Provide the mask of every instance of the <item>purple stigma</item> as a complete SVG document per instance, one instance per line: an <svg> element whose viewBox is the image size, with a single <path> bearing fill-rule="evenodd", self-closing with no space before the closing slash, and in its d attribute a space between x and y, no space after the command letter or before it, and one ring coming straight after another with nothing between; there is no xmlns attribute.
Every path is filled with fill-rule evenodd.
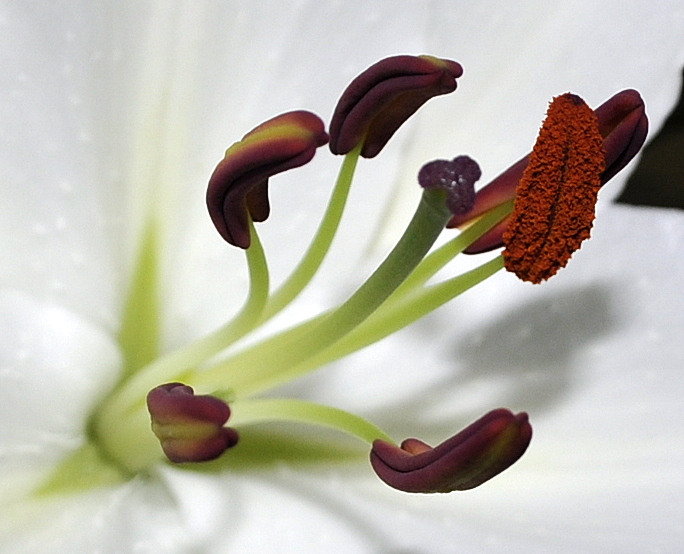
<svg viewBox="0 0 684 554"><path fill-rule="evenodd" d="M443 189L447 194L447 206L453 215L463 215L467 213L473 208L475 200L475 190L474 186L481 176L480 166L474 160L467 156L459 156L451 160L435 160L424 165L418 175L419 184L426 189Z"/></svg>

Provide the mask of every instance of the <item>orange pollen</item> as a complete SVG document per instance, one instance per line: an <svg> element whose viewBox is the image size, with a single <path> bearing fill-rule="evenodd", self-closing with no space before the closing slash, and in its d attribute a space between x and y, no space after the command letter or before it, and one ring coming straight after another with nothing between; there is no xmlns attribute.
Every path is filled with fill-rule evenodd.
<svg viewBox="0 0 684 554"><path fill-rule="evenodd" d="M553 99L531 155L529 163L517 188L514 210L503 238L505 249L503 253L506 269L525 281L537 283L549 278L566 265L572 255L590 235L602 173L605 167L605 155L596 115L581 98L571 93L567 93Z"/></svg>

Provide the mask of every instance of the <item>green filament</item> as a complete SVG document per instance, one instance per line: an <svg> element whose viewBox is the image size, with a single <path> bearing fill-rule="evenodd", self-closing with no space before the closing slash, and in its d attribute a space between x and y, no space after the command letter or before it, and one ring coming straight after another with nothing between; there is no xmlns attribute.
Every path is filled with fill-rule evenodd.
<svg viewBox="0 0 684 554"><path fill-rule="evenodd" d="M240 426L249 425L271 421L290 421L326 427L344 432L370 444L377 439L393 442L391 438L377 427L363 418L340 409L304 400L288 398L276 399L252 399L231 403L231 425Z"/></svg>
<svg viewBox="0 0 684 554"><path fill-rule="evenodd" d="M470 271L439 284L428 287L401 301L388 302L352 331L328 348L308 358L301 363L286 370L266 374L260 379L252 378L248 387L240 391L242 395L252 395L270 389L304 375L322 366L347 356L388 336L413 323L467 290L473 287L503 268L503 258L498 256L488 262Z"/></svg>
<svg viewBox="0 0 684 554"><path fill-rule="evenodd" d="M361 143L345 157L339 175L326 211L316 234L303 258L291 275L270 298L260 321L266 321L278 313L292 301L308 284L317 272L325 257L336 234L346 203L361 149Z"/></svg>
<svg viewBox="0 0 684 554"><path fill-rule="evenodd" d="M255 383L269 375L285 372L324 350L351 331L368 317L392 294L423 258L443 229L451 215L446 207L443 190L425 190L417 211L399 242L385 260L368 279L345 303L325 316L290 332L259 344L209 369L193 375L192 381L209 388L218 388L220 382L229 382L232 389L238 397L251 391Z"/></svg>

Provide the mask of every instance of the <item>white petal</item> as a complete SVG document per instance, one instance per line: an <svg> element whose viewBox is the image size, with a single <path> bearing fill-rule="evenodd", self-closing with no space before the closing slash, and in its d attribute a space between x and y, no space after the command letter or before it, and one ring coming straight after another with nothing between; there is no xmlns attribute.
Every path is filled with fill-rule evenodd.
<svg viewBox="0 0 684 554"><path fill-rule="evenodd" d="M0 294L0 376L3 399L0 405L0 423L2 439L0 458L3 462L19 459L55 459L82 441L86 419L100 397L113 383L119 369L120 359L118 350L108 335L95 325L62 308L38 301L21 292L2 290Z"/></svg>
<svg viewBox="0 0 684 554"><path fill-rule="evenodd" d="M11 507L4 512L10 516L13 528L9 534L6 529L8 522L0 522L0 546L3 552L21 554L95 552L106 554L129 553L154 554L158 553L181 554L191 551L193 544L186 533L171 496L162 484L155 480L136 479L128 484L111 488L102 488L79 494L37 500L33 499Z"/></svg>
<svg viewBox="0 0 684 554"><path fill-rule="evenodd" d="M32 521L36 510L42 510L30 497L31 491L42 484L61 459L84 442L87 418L102 395L112 385L121 364L118 350L106 332L72 312L37 300L19 291L1 290L0 295L0 388L3 396L0 405L0 485L1 509L8 517L0 527L0 543L16 544L22 520ZM30 541L37 541L33 534L36 528L27 530ZM34 544L49 544L43 535L43 541ZM64 511L63 518L72 517Z"/></svg>
<svg viewBox="0 0 684 554"><path fill-rule="evenodd" d="M222 484L216 483L224 495L231 498L231 510L222 514L224 526L214 531L209 552L216 553L240 552L246 554L255 554L265 552L281 552L285 554L303 552L336 552L342 550L361 554L378 552L391 545L378 540L375 528L362 518L354 505L360 500L357 496L350 502L349 496L345 494L343 485L328 478L313 477L285 468L279 469L275 467L270 469L269 474L252 477L241 475L226 478Z"/></svg>
<svg viewBox="0 0 684 554"><path fill-rule="evenodd" d="M116 171L121 165L121 150L114 139L123 118L113 103L120 89L115 86L118 50L112 43L112 35L107 14L93 4L59 6L43 1L28 4L23 2L4 2L0 8L0 47L3 53L3 70L0 74L0 173L4 176L0 194L0 234L2 238L4 263L0 269L0 280L4 285L19 288L37 297L56 301L89 317L113 325L118 314L115 269L121 262L120 235L122 199L117 188Z"/></svg>
<svg viewBox="0 0 684 554"><path fill-rule="evenodd" d="M170 466L158 467L158 475L167 487L173 499L179 518L186 533L196 548L205 548L219 536L230 533L231 528L236 525L236 512L240 513L242 509L235 493L235 479L226 480L214 475L208 475ZM227 486L223 485L227 480Z"/></svg>

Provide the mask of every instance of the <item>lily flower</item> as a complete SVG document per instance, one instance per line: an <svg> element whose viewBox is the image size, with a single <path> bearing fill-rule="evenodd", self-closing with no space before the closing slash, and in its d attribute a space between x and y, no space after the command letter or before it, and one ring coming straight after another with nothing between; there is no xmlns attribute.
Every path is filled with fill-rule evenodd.
<svg viewBox="0 0 684 554"><path fill-rule="evenodd" d="M503 271L429 318L325 371L278 388L279 397L304 399L306 406L330 405L380 423L393 436L404 432L435 444L495 404L531 412L537 439L513 470L466 494L414 497L387 488L368 468L367 450L329 441L324 432L293 437L287 424L240 427L240 442L215 461L180 466L165 462L141 394L171 381L153 379L136 387L135 408L145 415L132 437L114 432L106 449L96 447L108 401L143 368L204 337L234 312L243 315L244 328L260 324L265 315L239 309L250 282L242 268L243 252L226 247L211 225L203 200L205 183L225 147L257 121L301 107L328 114L338 92L363 66L390 54L412 50L457 57L473 80L460 96L417 114L414 126L397 131L374 167L372 191L351 199L335 243L307 293L268 323L277 329L344 294L368 261L359 237L374 237L388 200L399 196L396 175L414 175L425 160L468 152L487 173L518 157L533 141L517 125L537 127L548 98L572 86L593 105L625 85L638 88L648 103L651 122L658 127L674 97L682 49L673 4L617 6L527 4L524 12L507 1L455 10L451 2L380 2L369 15L367 3L305 4L250 2L249 7L202 0L190 3L75 2L68 6L7 1L0 9L3 70L0 74L0 239L4 262L0 266L0 549L4 552L259 552L425 550L451 553L456 543L462 551L674 550L681 540L676 514L682 504L680 430L682 373L679 356L681 268L672 262L681 246L682 215L662 210L609 207L599 216L592 238L572 265L534 292ZM309 165L273 178L288 181L272 189L274 212L260 234L271 264L302 257L297 249L322 210L319 190L310 188L338 167L316 157ZM230 427L278 406L270 396L234 406L231 391L196 387L230 406ZM259 265L255 240L247 251L254 270ZM429 144L411 171L401 166ZM148 433L139 452L134 447L138 429ZM592 43L591 57L583 58L576 45ZM501 141L521 149L515 156L500 150ZM127 464L109 457L109 452L128 452ZM239 347L239 328L228 329ZM606 39L594 40L599 25Z"/></svg>

